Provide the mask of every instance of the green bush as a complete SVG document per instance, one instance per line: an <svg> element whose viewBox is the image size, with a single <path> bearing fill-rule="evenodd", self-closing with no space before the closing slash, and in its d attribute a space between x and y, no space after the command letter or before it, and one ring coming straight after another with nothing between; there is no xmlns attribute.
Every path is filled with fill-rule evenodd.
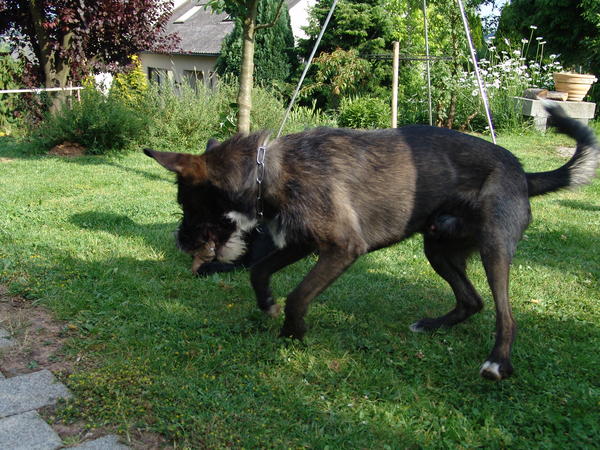
<svg viewBox="0 0 600 450"><path fill-rule="evenodd" d="M236 101L238 87L236 82L223 81L215 91L201 86L194 89L186 85L178 86L159 86L152 83L145 92L136 92L134 103L130 97L114 90L107 97L90 86L83 91L80 103L74 103L71 108L65 106L56 114L47 116L40 126L33 131L34 143L40 152L67 141L78 143L84 146L89 154L102 154L109 151L124 150L136 146L142 146L171 151L202 152L209 138L226 139L236 133L237 110ZM253 107L251 115L252 131L265 129L272 131L274 137L281 124L285 113L285 103L279 96L264 88L256 87L253 91ZM335 121L316 109L313 104L313 108L297 106L293 109L284 129L284 133L296 132L311 127L322 125L335 126Z"/></svg>
<svg viewBox="0 0 600 450"><path fill-rule="evenodd" d="M133 106L138 106L148 89L148 82L146 76L143 71L141 63L137 55L131 57L131 68L114 76L110 90L110 94L119 97L125 104Z"/></svg>
<svg viewBox="0 0 600 450"><path fill-rule="evenodd" d="M290 113L282 134L287 134L294 133L318 126L323 126L336 127L338 122L332 117L323 112L316 107L316 102L313 102L312 107L302 106L295 106Z"/></svg>
<svg viewBox="0 0 600 450"><path fill-rule="evenodd" d="M88 154L102 154L110 151L123 150L128 148L145 133L148 125L148 119L138 110L125 104L121 99L115 96L105 96L94 88L89 88L82 91L81 101L73 103L72 108L65 104L56 114L49 114L39 127L34 132L34 140L41 150L46 150L65 141L77 143L85 147Z"/></svg>
<svg viewBox="0 0 600 450"><path fill-rule="evenodd" d="M343 127L356 128L386 128L390 127L391 121L391 108L389 104L380 98L370 97L360 97L352 99L343 99L340 106L338 120L339 125Z"/></svg>
<svg viewBox="0 0 600 450"><path fill-rule="evenodd" d="M236 133L237 113L236 101L238 88L236 80L227 79L221 82L216 90L200 87L195 90L184 85L174 90L171 86L162 88L154 85L149 89L143 108L145 115L152 118L152 122L144 139L144 145L163 150L194 152L202 151L210 138L227 139ZM261 87L255 87L252 94L251 131L266 130L273 131L273 138L278 130L284 117L286 105L282 99L271 91ZM320 125L336 125L333 120L314 108L302 107L298 106L293 109L284 129L285 134Z"/></svg>
<svg viewBox="0 0 600 450"><path fill-rule="evenodd" d="M23 69L22 62L14 59L9 53L0 53L0 90L16 89L20 87L19 81L22 75ZM17 109L18 99L18 94L0 94L0 133L5 134L11 134L12 129L20 124L19 118L15 113Z"/></svg>
<svg viewBox="0 0 600 450"><path fill-rule="evenodd" d="M221 111L226 111L230 102L227 85L214 96L209 89L199 86L196 90L184 84L178 88L170 85L164 86L159 86L153 83L147 92L140 109L145 116L150 118L151 122L145 135L143 145L162 150L174 151L197 152L205 147L208 138L219 136L221 125L226 126L228 120L221 116Z"/></svg>

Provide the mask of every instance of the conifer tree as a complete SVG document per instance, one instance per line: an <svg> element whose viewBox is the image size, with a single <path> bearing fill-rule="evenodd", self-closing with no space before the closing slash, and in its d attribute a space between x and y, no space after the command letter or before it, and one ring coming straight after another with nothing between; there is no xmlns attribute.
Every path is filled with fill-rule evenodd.
<svg viewBox="0 0 600 450"><path fill-rule="evenodd" d="M294 49L294 39L291 28L289 14L286 6L284 5L279 17L274 26L262 29L256 32L254 62L254 82L266 84L275 81L287 81L292 74L297 64ZM235 26L232 32L225 38L216 67L218 73L222 75L231 74L238 76L241 71L241 67L243 24L242 18L237 17L235 21ZM257 19L259 23L268 23L276 16L280 0L263 0L258 5L258 15Z"/></svg>

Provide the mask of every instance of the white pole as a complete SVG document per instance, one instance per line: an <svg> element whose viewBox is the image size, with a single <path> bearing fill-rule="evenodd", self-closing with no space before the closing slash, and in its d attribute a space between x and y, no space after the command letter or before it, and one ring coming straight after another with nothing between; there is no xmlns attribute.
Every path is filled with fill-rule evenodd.
<svg viewBox="0 0 600 450"><path fill-rule="evenodd" d="M399 60L399 42L394 40L393 45L393 70L392 77L393 75L392 86L392 128L397 128L398 116L398 82Z"/></svg>
<svg viewBox="0 0 600 450"><path fill-rule="evenodd" d="M470 33L468 24L462 0L457 0L460 10L465 31L476 76L482 101L483 101L488 123L493 142L496 144L496 139L491 117L489 105L486 93L485 87L481 78Z"/></svg>
<svg viewBox="0 0 600 450"><path fill-rule="evenodd" d="M427 82L428 88L428 98L429 120L429 126L433 125L432 114L432 100L431 87L430 64L430 54L429 49L428 30L427 11L427 7L426 0L423 0L423 7L424 23L425 37L426 59Z"/></svg>

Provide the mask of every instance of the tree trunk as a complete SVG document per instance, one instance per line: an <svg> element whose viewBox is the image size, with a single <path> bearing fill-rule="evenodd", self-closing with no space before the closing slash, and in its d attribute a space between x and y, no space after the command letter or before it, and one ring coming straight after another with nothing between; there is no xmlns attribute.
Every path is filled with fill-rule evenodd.
<svg viewBox="0 0 600 450"><path fill-rule="evenodd" d="M239 81L239 87L237 103L238 103L238 125L237 123L238 132L244 134L249 134L250 130L250 116L252 105L252 97L251 99L253 84L254 58L255 35L258 5L258 0L249 0L247 4L248 6L248 13L243 22L243 43L242 52L241 71Z"/></svg>
<svg viewBox="0 0 600 450"><path fill-rule="evenodd" d="M29 12L31 16L38 45L35 49L38 60L42 69L44 86L48 88L55 87L65 87L70 71L69 62L59 58L55 51L52 50L48 36L43 26L43 13L39 4L36 0L29 0ZM50 110L54 112L59 109L65 98L64 92L59 92L54 95ZM69 32L63 36L62 46L66 51L71 44L73 33Z"/></svg>

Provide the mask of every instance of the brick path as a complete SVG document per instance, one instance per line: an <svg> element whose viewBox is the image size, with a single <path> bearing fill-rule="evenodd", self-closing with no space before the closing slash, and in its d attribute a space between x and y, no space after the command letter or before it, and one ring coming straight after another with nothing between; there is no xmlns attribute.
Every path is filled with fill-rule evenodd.
<svg viewBox="0 0 600 450"><path fill-rule="evenodd" d="M68 399L72 395L65 385L57 381L50 371L46 370L7 378L0 372L0 450L50 450L65 448L62 441L58 435L42 418L36 410L45 406L53 405L60 399ZM116 435L111 435L85 442L69 449L94 450L122 450L130 448L119 443ZM14 344L6 330L0 328L0 349Z"/></svg>

